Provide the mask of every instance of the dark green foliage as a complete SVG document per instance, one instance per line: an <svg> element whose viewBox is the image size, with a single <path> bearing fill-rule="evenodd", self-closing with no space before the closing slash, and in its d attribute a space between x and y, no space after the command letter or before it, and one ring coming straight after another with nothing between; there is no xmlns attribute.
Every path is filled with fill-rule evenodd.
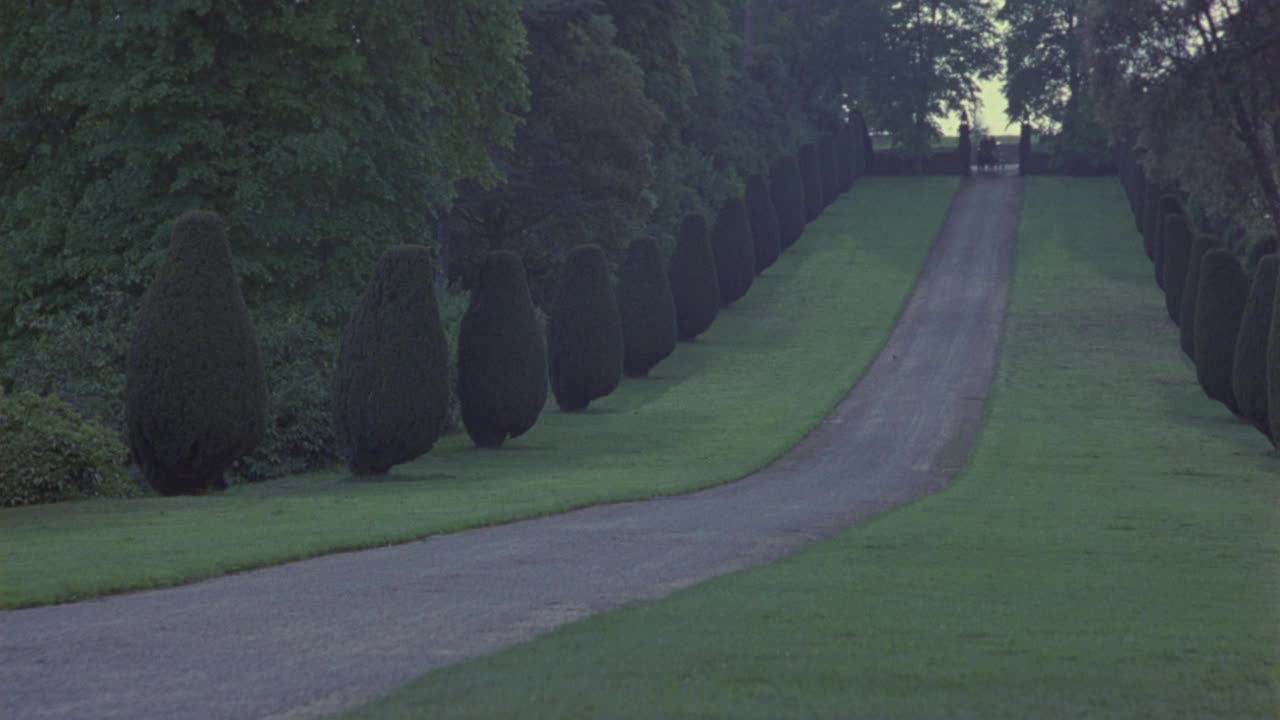
<svg viewBox="0 0 1280 720"><path fill-rule="evenodd" d="M776 261L781 251L781 233L779 221L768 186L762 175L753 175L746 180L745 199L754 246L755 272L760 273Z"/></svg>
<svg viewBox="0 0 1280 720"><path fill-rule="evenodd" d="M840 192L847 192L852 188L856 175L856 151L855 146L857 142L852 125L847 123L841 125L834 138L834 149Z"/></svg>
<svg viewBox="0 0 1280 720"><path fill-rule="evenodd" d="M820 215L824 207L824 194L817 146L813 144L805 144L800 147L798 158L803 184L807 220L812 221Z"/></svg>
<svg viewBox="0 0 1280 720"><path fill-rule="evenodd" d="M1154 223L1156 230L1154 245L1154 269L1157 285L1161 288L1167 290L1166 284L1168 279L1165 274L1166 266L1165 252L1167 243L1165 233L1167 228L1165 221L1170 214L1183 215L1181 204L1174 195L1160 194L1155 208Z"/></svg>
<svg viewBox="0 0 1280 720"><path fill-rule="evenodd" d="M1161 274L1164 279L1166 309L1171 319L1176 323L1180 320L1182 298L1183 292L1196 292L1195 288L1183 287L1187 276L1192 239L1189 226L1182 214L1169 214L1164 217L1163 246L1162 261L1163 265Z"/></svg>
<svg viewBox="0 0 1280 720"><path fill-rule="evenodd" d="M720 305L720 291L715 259L709 238L705 219L701 214L690 213L682 222L674 251L670 257L668 274L677 314L677 336L679 341L691 341L711 326L717 316Z"/></svg>
<svg viewBox="0 0 1280 720"><path fill-rule="evenodd" d="M720 293L720 304L726 308L745 295L750 288L756 273L756 264L752 231L744 202L741 197L733 197L724 202L711 233L711 243L714 254Z"/></svg>
<svg viewBox="0 0 1280 720"><path fill-rule="evenodd" d="M254 328L240 290L221 217L210 211L189 211L175 222L170 250L141 304L127 360L126 387L126 422L131 453L150 485L160 494L200 494L225 484L223 472L237 459L255 447L263 438L268 399L265 375Z"/></svg>
<svg viewBox="0 0 1280 720"><path fill-rule="evenodd" d="M1270 254L1261 259L1255 269L1237 339L1232 370L1232 389L1239 408L1240 415L1269 437L1267 373L1267 347L1277 283L1277 274L1280 270L1280 256Z"/></svg>
<svg viewBox="0 0 1280 720"><path fill-rule="evenodd" d="M1224 249L1213 249L1206 254L1202 261L1196 306L1195 335L1195 360L1198 380L1208 396L1223 403L1234 413L1239 414L1239 408L1233 389L1233 375L1234 357L1243 316L1249 293L1249 283L1243 269L1233 254Z"/></svg>
<svg viewBox="0 0 1280 720"><path fill-rule="evenodd" d="M655 366L674 351L677 341L676 312L674 300L661 253L654 238L644 237L632 242L626 259L620 271L618 290L618 303L622 326L624 352L623 371L629 377L644 377Z"/></svg>
<svg viewBox="0 0 1280 720"><path fill-rule="evenodd" d="M0 508L96 496L115 496L136 494L139 489L131 480L125 467L126 449L112 430L92 420L84 419L67 404L54 396L39 396L29 393L7 396L0 392Z"/></svg>
<svg viewBox="0 0 1280 720"><path fill-rule="evenodd" d="M516 438L528 431L536 422L545 404L547 392L547 370L545 345L520 257L511 251L493 251L486 258L461 325L457 343L457 393L463 425L473 442L480 447L498 447L508 438Z"/></svg>
<svg viewBox="0 0 1280 720"><path fill-rule="evenodd" d="M334 425L339 446L347 453L349 467L354 475L380 475L429 451L443 430L449 404L447 343L443 333L434 288L434 270L430 251L422 246L405 245L388 248L378 263L344 333L338 357L334 403Z"/></svg>
<svg viewBox="0 0 1280 720"><path fill-rule="evenodd" d="M1144 184L1145 190L1143 194L1142 217L1144 249L1147 255L1153 262L1157 261L1158 255L1157 249L1161 241L1159 217L1159 189L1153 184L1149 182ZM1159 266L1156 262L1156 277L1159 284Z"/></svg>
<svg viewBox="0 0 1280 720"><path fill-rule="evenodd" d="M824 208L831 205L840 194L840 179L835 154L835 144L833 138L830 134L825 134L820 137L818 145L818 153L823 193L823 204Z"/></svg>
<svg viewBox="0 0 1280 720"><path fill-rule="evenodd" d="M1032 151L1032 130L1030 124L1023 122L1020 127L1020 133L1018 150L1019 164L1019 175L1025 175L1029 174Z"/></svg>
<svg viewBox="0 0 1280 720"><path fill-rule="evenodd" d="M1194 360L1195 344L1195 304L1198 298L1198 292L1193 292L1192 288L1199 288L1199 274L1203 257L1210 250L1218 245L1216 237L1204 233L1195 235L1188 258L1187 271L1183 286L1187 290L1182 294L1178 315L1181 348L1188 357Z"/></svg>
<svg viewBox="0 0 1280 720"><path fill-rule="evenodd" d="M961 176L967 177L972 175L971 165L972 157L972 149L970 133L970 127L966 124L961 124L959 131L959 139L957 153L957 158Z"/></svg>
<svg viewBox="0 0 1280 720"><path fill-rule="evenodd" d="M799 238L803 231L807 221L807 213L804 190L804 186L796 156L786 155L776 161L770 174L770 192L779 224L781 245L784 249L794 244Z"/></svg>
<svg viewBox="0 0 1280 720"><path fill-rule="evenodd" d="M580 245L569 252L561 271L555 299L549 318L549 372L552 391L561 410L566 412L583 410L594 400L608 395L618 386L622 374L623 344L621 320L605 255L599 245Z"/></svg>
<svg viewBox="0 0 1280 720"><path fill-rule="evenodd" d="M0 208L0 317L14 318L13 333L28 335L31 320L76 308L98 286L137 298L146 285L148 269L162 256L170 219L196 205L222 211L236 243L237 270L255 310L267 301L305 305L310 316L336 326L349 312L362 278L391 239L427 236L427 216L447 206L458 180L499 178L490 150L510 144L527 96L524 66L525 34L517 4L508 0L387 0L373 4L325 1L248 3L171 0L166 2L0 3Z"/></svg>

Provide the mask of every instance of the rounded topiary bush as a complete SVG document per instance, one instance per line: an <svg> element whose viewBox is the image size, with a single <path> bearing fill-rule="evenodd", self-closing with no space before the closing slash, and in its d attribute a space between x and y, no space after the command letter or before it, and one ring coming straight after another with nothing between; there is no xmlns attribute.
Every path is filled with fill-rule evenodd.
<svg viewBox="0 0 1280 720"><path fill-rule="evenodd" d="M142 301L128 354L126 377L126 422L130 452L150 485L160 494L199 494L225 485L224 472L236 459L255 447L264 435L267 404L267 386L256 335L236 277L222 219L209 211L191 211L179 217L174 226L169 252Z"/></svg>
<svg viewBox="0 0 1280 720"><path fill-rule="evenodd" d="M618 385L622 375L623 345L621 321L605 255L599 245L579 245L570 251L561 270L555 298L550 315L549 344L549 372L552 391L562 411L583 411L593 400L609 395Z"/></svg>
<svg viewBox="0 0 1280 720"><path fill-rule="evenodd" d="M1182 294L1178 317L1181 348L1188 357L1194 360L1195 346L1194 326L1195 322L1195 306L1198 296L1198 291L1192 292L1193 288L1199 289L1199 272L1204 255L1217 245L1217 237L1203 233L1195 236L1188 258L1187 274L1182 286L1187 290Z"/></svg>
<svg viewBox="0 0 1280 720"><path fill-rule="evenodd" d="M1159 234L1160 229L1159 216L1159 192L1157 187L1148 181L1145 185L1145 190L1143 195L1142 216L1143 235L1144 249L1147 255L1153 262L1157 261L1157 247L1161 238ZM1158 273L1158 262L1157 265L1157 282L1159 282Z"/></svg>
<svg viewBox="0 0 1280 720"><path fill-rule="evenodd" d="M1272 254L1262 258L1255 268L1236 343L1232 371L1232 388L1241 416L1269 437L1267 378L1267 343L1272 321L1273 301L1276 293L1277 275L1280 270L1280 256Z"/></svg>
<svg viewBox="0 0 1280 720"><path fill-rule="evenodd" d="M442 329L434 286L434 272L430 252L426 247L405 245L389 248L378 262L342 338L337 362L334 401L334 426L338 443L348 458L348 466L354 475L380 475L429 451L443 430L449 407L447 341Z"/></svg>
<svg viewBox="0 0 1280 720"><path fill-rule="evenodd" d="M828 207L836 200L840 193L840 184L839 173L835 153L835 145L833 137L829 134L824 134L818 140L818 154L823 193L823 208Z"/></svg>
<svg viewBox="0 0 1280 720"><path fill-rule="evenodd" d="M0 390L0 506L8 507L100 496L125 496L137 493L138 487L131 479L125 466L127 450L114 432L102 424L82 417L69 405L56 397L31 394L5 395Z"/></svg>
<svg viewBox="0 0 1280 720"><path fill-rule="evenodd" d="M720 305L720 290L714 254L711 246L705 219L701 214L691 213L683 219L675 247L669 261L668 275L676 308L678 341L691 341L710 327L716 318Z"/></svg>
<svg viewBox="0 0 1280 720"><path fill-rule="evenodd" d="M522 259L513 251L494 251L487 255L472 291L471 301L462 319L457 342L457 394L463 426L474 444L480 447L498 447L508 438L517 438L535 425L546 402L547 390L547 363L544 339L532 300Z"/></svg>
<svg viewBox="0 0 1280 720"><path fill-rule="evenodd" d="M813 144L806 144L799 147L798 160L802 177L807 221L811 221L817 218L824 208L824 194L817 146Z"/></svg>
<svg viewBox="0 0 1280 720"><path fill-rule="evenodd" d="M1196 288L1183 288L1187 277L1192 240L1191 231L1184 217L1180 214L1167 214L1164 219L1162 264L1163 287L1165 291L1166 309L1170 318L1176 323L1180 321L1180 314L1183 292L1196 292Z"/></svg>
<svg viewBox="0 0 1280 720"><path fill-rule="evenodd" d="M632 242L620 273L617 295L623 335L623 372L630 377L642 377L674 351L677 342L676 309L669 281L658 245L653 238L643 237Z"/></svg>
<svg viewBox="0 0 1280 720"><path fill-rule="evenodd" d="M714 254L720 292L720 302L723 307L728 307L746 294L754 280L756 265L752 232L744 202L741 197L733 197L724 202L712 231L711 242Z"/></svg>
<svg viewBox="0 0 1280 720"><path fill-rule="evenodd" d="M1233 365L1238 336L1249 292L1248 280L1238 261L1228 250L1214 249L1207 253L1202 261L1196 304L1195 333L1195 360L1198 380L1208 396L1223 403L1234 413L1240 414L1233 388Z"/></svg>
<svg viewBox="0 0 1280 720"><path fill-rule="evenodd" d="M785 249L794 244L802 234L807 221L807 212L803 184L798 161L794 156L786 155L775 162L770 174L770 193L779 223L781 247Z"/></svg>
<svg viewBox="0 0 1280 720"><path fill-rule="evenodd" d="M756 274L762 272L776 261L781 251L781 234L779 221L774 207L769 189L763 176L759 175L752 175L746 181L745 200L753 242L753 248Z"/></svg>

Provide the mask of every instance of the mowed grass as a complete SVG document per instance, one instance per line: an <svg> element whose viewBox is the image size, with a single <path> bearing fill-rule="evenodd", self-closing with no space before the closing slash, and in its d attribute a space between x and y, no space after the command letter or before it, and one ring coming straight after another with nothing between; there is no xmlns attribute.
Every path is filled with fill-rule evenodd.
<svg viewBox="0 0 1280 720"><path fill-rule="evenodd" d="M1010 313L987 424L970 464L950 489L762 568L729 575L656 602L638 605L582 622L505 652L442 670L354 714L358 717L585 717L1078 718L1274 718L1280 714L1277 656L1280 649L1280 466L1261 436L1202 395L1180 352L1115 180L1029 179Z"/></svg>
<svg viewBox="0 0 1280 720"><path fill-rule="evenodd" d="M0 607L17 607L71 600L122 590L163 586L323 553L407 541L428 535L556 512L591 504L679 493L736 479L762 466L796 443L846 394L886 340L924 262L957 185L952 178L865 179L810 225L798 243L758 279L748 295L719 317L710 331L691 344L683 344L645 380L625 381L618 391L581 414L561 414L551 402L534 430L496 451L474 449L462 433L445 438L430 454L380 480L356 480L340 469L234 488L216 497L81 502L0 511Z"/></svg>

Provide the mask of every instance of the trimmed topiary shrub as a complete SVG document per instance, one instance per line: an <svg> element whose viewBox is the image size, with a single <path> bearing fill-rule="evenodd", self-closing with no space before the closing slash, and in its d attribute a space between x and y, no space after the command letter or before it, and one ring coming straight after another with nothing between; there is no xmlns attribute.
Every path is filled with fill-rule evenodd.
<svg viewBox="0 0 1280 720"><path fill-rule="evenodd" d="M1019 174L1024 176L1030 174L1032 157L1032 130L1030 124L1023 122L1020 127L1020 134L1018 150L1019 154Z"/></svg>
<svg viewBox="0 0 1280 720"><path fill-rule="evenodd" d="M1232 388L1241 416L1250 422L1264 435L1271 436L1268 418L1267 366L1267 347L1277 283L1277 275L1280 271L1280 256L1272 254L1263 257L1255 268L1237 339L1232 368Z"/></svg>
<svg viewBox="0 0 1280 720"><path fill-rule="evenodd" d="M676 312L674 299L658 245L654 239L646 237L632 241L620 273L618 288L618 303L622 326L624 355L623 360L623 373L629 377L646 377L650 370L674 351L677 341Z"/></svg>
<svg viewBox="0 0 1280 720"><path fill-rule="evenodd" d="M599 245L589 244L575 247L569 253L561 270L557 291L550 315L549 346L549 371L552 391L562 411L583 411L593 400L609 395L618 385L622 375L623 345L621 321L605 255Z"/></svg>
<svg viewBox="0 0 1280 720"><path fill-rule="evenodd" d="M710 327L716 318L720 305L720 291L715 259L708 235L705 218L701 214L693 213L686 216L682 222L674 251L669 261L668 275L675 304L677 317L677 336L679 341L691 341Z"/></svg>
<svg viewBox="0 0 1280 720"><path fill-rule="evenodd" d="M824 194L817 146L813 144L806 144L799 147L798 160L803 183L803 189L806 206L806 216L808 222L817 218L824 208Z"/></svg>
<svg viewBox="0 0 1280 720"><path fill-rule="evenodd" d="M539 321L535 312L521 258L511 251L494 251L487 255L472 292L471 302L463 317L458 339L457 392L463 426L475 445L487 448L499 447L506 439L519 437L535 425L546 402L548 373L545 345Z"/></svg>
<svg viewBox="0 0 1280 720"><path fill-rule="evenodd" d="M774 165L770 175L770 193L779 223L781 248L788 248L800 238L807 221L807 212L804 191L804 186L797 159L793 156L788 155L780 158Z"/></svg>
<svg viewBox="0 0 1280 720"><path fill-rule="evenodd" d="M1243 315L1249 292L1248 280L1238 261L1228 250L1214 249L1207 253L1202 261L1196 304L1195 333L1195 360L1198 380L1208 396L1223 403L1234 413L1239 414L1239 407L1234 394L1233 379L1234 356Z"/></svg>
<svg viewBox="0 0 1280 720"><path fill-rule="evenodd" d="M139 494L139 488L131 479L125 466L127 451L115 433L104 425L82 417L68 404L54 396L40 396L30 393L6 396L0 390L0 506L8 507L100 496L126 496Z"/></svg>
<svg viewBox="0 0 1280 720"><path fill-rule="evenodd" d="M827 207L834 203L840 193L840 179L835 154L835 146L833 138L830 134L824 134L818 140L818 154L823 193L823 208Z"/></svg>
<svg viewBox="0 0 1280 720"><path fill-rule="evenodd" d="M711 243L714 254L722 307L728 307L746 294L754 280L756 265L751 228L743 199L739 196L727 199L722 206L711 235Z"/></svg>
<svg viewBox="0 0 1280 720"><path fill-rule="evenodd" d="M1187 274L1182 286L1187 290L1182 294L1179 312L1180 345L1185 354L1194 361L1195 353L1195 304L1198 298L1198 291L1193 293L1192 288L1199 289L1199 272L1204 255L1210 250L1217 246L1217 238L1207 234L1199 234L1193 239L1188 259Z"/></svg>
<svg viewBox="0 0 1280 720"><path fill-rule="evenodd" d="M1154 262L1158 260L1157 247L1161 239L1160 235L1159 210L1159 191L1153 184L1148 182L1145 186L1142 211L1143 217L1143 233L1144 249L1148 257ZM1159 283L1158 262L1156 268L1157 283Z"/></svg>
<svg viewBox="0 0 1280 720"><path fill-rule="evenodd" d="M264 436L268 389L255 332L236 277L222 219L209 211L191 211L179 217L174 226L169 252L142 301L128 355L126 377L126 422L130 451L149 484L160 494L199 494L225 486L224 471L238 458L255 447Z"/></svg>
<svg viewBox="0 0 1280 720"><path fill-rule="evenodd" d="M760 175L752 175L746 181L745 200L753 242L753 248L756 274L762 272L776 261L781 252L780 225L765 179Z"/></svg>
<svg viewBox="0 0 1280 720"><path fill-rule="evenodd" d="M434 270L429 249L422 246L401 245L389 248L378 262L342 338L337 364L334 403L334 425L338 444L348 459L349 469L357 476L381 475L428 452L443 431L449 407L447 342L441 324L434 286Z"/></svg>
<svg viewBox="0 0 1280 720"><path fill-rule="evenodd" d="M1184 283L1187 276L1192 239L1190 230L1182 214L1167 214L1164 219L1165 228L1163 232L1164 250L1162 254L1164 286L1167 312L1173 322L1179 322L1183 292L1196 292L1196 288L1184 288Z"/></svg>

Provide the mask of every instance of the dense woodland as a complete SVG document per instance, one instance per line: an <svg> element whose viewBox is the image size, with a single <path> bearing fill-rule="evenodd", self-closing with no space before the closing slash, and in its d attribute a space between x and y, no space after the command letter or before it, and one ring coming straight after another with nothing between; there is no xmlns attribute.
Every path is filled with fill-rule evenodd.
<svg viewBox="0 0 1280 720"><path fill-rule="evenodd" d="M217 3L201 0L59 3L25 0L0 6L0 320L0 388L60 398L93 422L94 446L126 433L126 363L146 288L172 264L176 219L194 208L216 212L232 257L270 401L256 448L229 468L237 479L262 479L332 462L366 418L346 415L340 366L365 362L352 317L380 317L373 288L400 281L384 267L389 248L428 271L433 297L414 300L441 319L420 338L441 381L428 395L446 406L424 423L444 428L467 418L457 394L496 395L457 364L459 344L496 365L503 353L466 336L467 319L501 315L510 303L525 326L506 330L515 344L538 355L530 337L563 344L556 307L583 304L574 287L618 294L653 285L654 269L671 262L671 301L644 296L645 307L675 307L678 337L690 339L714 319L715 307L679 312L714 281L721 305L731 304L812 217L870 163L868 129L885 139L907 168L924 169L945 115L975 108L977 80L1004 74L1010 117L1053 138L1053 170L1091 172L1121 164L1128 188L1147 180L1181 196L1232 252L1247 257L1280 220L1276 163L1278 38L1275 1L928 0L422 0ZM619 373L641 375L665 354L660 343L618 355ZM533 424L526 406L519 421L471 433L479 444L495 444ZM564 381L553 350L550 386L563 408L584 402ZM775 202L776 239L761 234L759 211L762 193ZM719 265L678 278L685 257L706 258ZM521 404L542 407L546 383ZM725 245L745 233L752 241L742 249Z"/></svg>

